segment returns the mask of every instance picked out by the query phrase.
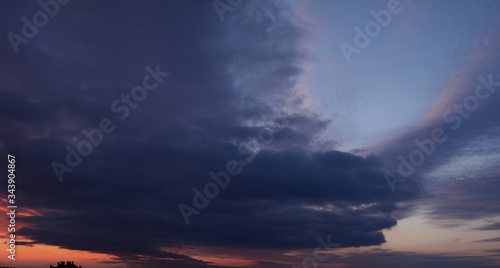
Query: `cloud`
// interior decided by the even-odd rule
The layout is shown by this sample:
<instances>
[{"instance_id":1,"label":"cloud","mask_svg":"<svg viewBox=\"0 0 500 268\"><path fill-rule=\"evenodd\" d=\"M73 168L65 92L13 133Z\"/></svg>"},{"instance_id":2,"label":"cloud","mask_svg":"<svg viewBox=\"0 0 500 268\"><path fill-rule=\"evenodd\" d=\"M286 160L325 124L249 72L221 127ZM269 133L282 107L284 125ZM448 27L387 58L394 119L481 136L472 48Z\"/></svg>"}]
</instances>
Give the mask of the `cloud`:
<instances>
[{"instance_id":1,"label":"cloud","mask_svg":"<svg viewBox=\"0 0 500 268\"><path fill-rule=\"evenodd\" d=\"M496 267L495 263L487 258L467 255L456 255L424 254L419 254L410 252L388 251L380 250L376 251L351 254L344 258L336 259L336 261L344 263L351 267L361 268L368 267L373 267L373 263L375 263L379 266L384 267L429 267L433 268L444 267Z\"/></svg>"},{"instance_id":2,"label":"cloud","mask_svg":"<svg viewBox=\"0 0 500 268\"><path fill-rule=\"evenodd\" d=\"M471 220L493 217L500 213L499 208L493 205L500 199L500 195L494 189L499 186L498 172L494 170L485 172L478 172L471 178L454 181L444 184L442 188L434 193L434 195L426 201L423 201L424 206L428 209L426 213L430 216L432 221L439 225L446 226L451 224L455 226L459 226L466 223ZM493 224L477 228L477 230L493 230L496 225Z\"/></svg>"},{"instance_id":3,"label":"cloud","mask_svg":"<svg viewBox=\"0 0 500 268\"><path fill-rule=\"evenodd\" d=\"M443 144L435 144L434 153L426 154L422 165L415 166L415 171L410 177L422 183L425 194L429 199L424 202L429 216L437 223L443 226L459 226L470 220L479 219L499 214L496 204L500 201L500 195L493 191L494 187L498 187L498 157L500 150L497 145L499 130L497 126L498 118L495 111L500 103L500 95L495 91L487 99L480 101L477 109L460 118L461 123L457 125L452 121L443 118L447 110L453 109L454 105L464 105L469 96L473 96L480 83L478 76L488 77L491 73L494 81L499 81L500 67L498 63L499 55L496 46L500 41L496 33L500 26L500 22L496 17L482 37L485 41L477 44L461 59L459 67L451 74L434 103L424 116L418 120L410 127L393 137L376 149L377 155L386 165L388 170L396 170L401 162L399 156L408 159L411 153L419 150L423 153L417 144L417 140L421 142L432 137L433 130L438 128L443 130L448 139ZM398 186L403 184L396 184L396 192Z\"/></svg>"},{"instance_id":4,"label":"cloud","mask_svg":"<svg viewBox=\"0 0 500 268\"><path fill-rule=\"evenodd\" d=\"M410 179L395 195L387 188L379 159L374 156L362 157L333 150L334 141L324 142L317 139L330 123L302 106L305 98L294 86L308 57L298 44L307 33L282 1L249 2L235 10L227 20L220 22L210 2L189 1L175 2L95 1L71 3L39 37L28 44L17 59L8 59L7 64L22 66L9 71L12 76L25 81L18 84L14 78L2 77L6 89L1 96L8 98L0 113L0 119L9 130L1 134L3 153L12 152L20 161L18 186L23 206L43 214L23 218L27 225L17 232L36 243L114 255L117 261L144 267L202 267L210 263L182 254L164 251L164 247L187 246L286 249L316 247L316 237L331 235L332 241L346 247L377 245L386 242L382 231L398 224L390 214L419 196L420 188ZM65 161L65 145L73 146L84 137L81 130L95 128L102 117L110 117L117 127L62 183L58 182L51 167L52 161ZM243 170L188 226L184 222L177 207L180 202L191 202L193 186L200 188L211 180L209 172L223 170L228 160L239 160ZM110 103L139 83L145 73L144 66L158 64L171 74L162 86L154 91L122 122L110 109ZM285 128L275 133L272 143L261 148L250 163L238 151L238 145L267 127L272 128L279 119L289 122Z\"/></svg>"},{"instance_id":5,"label":"cloud","mask_svg":"<svg viewBox=\"0 0 500 268\"><path fill-rule=\"evenodd\" d=\"M500 223L493 223L491 224L486 225L473 229L476 230L499 230L500 228Z\"/></svg>"},{"instance_id":6,"label":"cloud","mask_svg":"<svg viewBox=\"0 0 500 268\"><path fill-rule=\"evenodd\" d=\"M489 242L500 242L500 237L495 237L497 238L487 239L474 241L477 242L482 242L480 243Z\"/></svg>"}]
</instances>

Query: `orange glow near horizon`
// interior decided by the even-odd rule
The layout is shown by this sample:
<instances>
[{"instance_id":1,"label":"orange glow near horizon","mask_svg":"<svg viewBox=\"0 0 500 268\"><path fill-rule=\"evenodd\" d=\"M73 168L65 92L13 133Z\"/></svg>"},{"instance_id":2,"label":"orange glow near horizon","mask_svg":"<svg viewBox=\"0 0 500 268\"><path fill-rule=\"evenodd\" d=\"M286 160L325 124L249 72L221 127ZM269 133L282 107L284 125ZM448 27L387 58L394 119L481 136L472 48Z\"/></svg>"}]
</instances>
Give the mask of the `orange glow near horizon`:
<instances>
[{"instance_id":1,"label":"orange glow near horizon","mask_svg":"<svg viewBox=\"0 0 500 268\"><path fill-rule=\"evenodd\" d=\"M3 247L2 250L2 258L0 261L0 266L30 267L48 267L54 265L61 261L73 261L77 266L102 268L107 267L113 267L120 264L114 263L101 263L104 261L108 262L113 261L114 256L106 254L93 253L85 251L72 250L61 248L57 246L52 246L40 244L28 245L16 245L16 250L15 261L8 258L10 254L7 250L7 246L6 242L8 242L10 233L8 231L9 221L8 217L4 214L5 216L0 218L0 225L6 227L0 229L0 235ZM22 208L16 209L16 218L15 227L16 231L27 226L22 220L17 220L20 216L24 218L35 216L43 216L43 214L34 210ZM26 238L14 233L16 242L33 242ZM2 213L8 213L6 198L0 198L4 205L0 207Z\"/></svg>"},{"instance_id":2,"label":"orange glow near horizon","mask_svg":"<svg viewBox=\"0 0 500 268\"><path fill-rule=\"evenodd\" d=\"M111 255L64 249L56 246L40 245L35 245L31 246L16 246L16 260L14 261L7 259L6 253L4 257L4 261L0 262L1 266L5 265L9 266L24 267L48 267L52 265L56 266L59 261L73 261L76 265L84 267L94 267L98 268L113 267L124 264L116 263L102 263L105 262L110 262L114 261Z\"/></svg>"}]
</instances>

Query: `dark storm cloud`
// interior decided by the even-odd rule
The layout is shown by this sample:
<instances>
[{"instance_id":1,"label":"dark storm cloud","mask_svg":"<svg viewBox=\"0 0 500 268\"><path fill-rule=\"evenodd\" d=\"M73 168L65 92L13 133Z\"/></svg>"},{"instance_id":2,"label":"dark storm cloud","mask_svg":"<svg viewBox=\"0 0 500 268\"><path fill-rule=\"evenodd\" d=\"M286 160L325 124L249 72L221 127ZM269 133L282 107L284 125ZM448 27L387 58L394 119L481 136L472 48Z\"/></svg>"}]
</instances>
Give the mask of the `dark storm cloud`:
<instances>
[{"instance_id":1,"label":"dark storm cloud","mask_svg":"<svg viewBox=\"0 0 500 268\"><path fill-rule=\"evenodd\" d=\"M29 225L18 232L36 243L59 246L63 248L113 254L118 260L145 267L197 267L207 265L182 254L163 251L161 247L188 245L272 248L303 248L316 246L316 237L330 235L333 242L345 247L382 244L385 240L381 231L397 225L391 214L405 201L417 198L419 186L411 179L394 194L386 187L380 163L372 156L366 158L331 150L331 143L321 143L316 138L330 123L301 107L303 96L293 88L307 58L299 43L308 34L283 3L278 1L259 1L245 2L221 23L210 2L194 1L155 1L150 2L106 1L72 1L16 56L4 56L3 68L14 66L2 80L3 84L1 120L8 128L2 132L3 150L14 153L18 159L18 198L25 208L34 209L44 215L22 218ZM192 187L202 188L210 179L208 172L223 170L227 161L239 160L243 169L208 207L187 226L177 208L179 203L192 201ZM51 167L52 161L65 161L65 145L73 146L83 138L81 130L95 128L102 117L111 117L117 128L70 174L65 174L65 182L59 183ZM172 74L122 121L110 109L110 103L142 81L145 65L156 66ZM282 130L275 133L272 143L262 148L250 163L238 151L238 144L257 134L265 127L274 127L279 119L289 122ZM19 18L8 14L6 27L16 27ZM12 4L12 10L3 9L2 13L14 13L22 4Z\"/></svg>"}]
</instances>

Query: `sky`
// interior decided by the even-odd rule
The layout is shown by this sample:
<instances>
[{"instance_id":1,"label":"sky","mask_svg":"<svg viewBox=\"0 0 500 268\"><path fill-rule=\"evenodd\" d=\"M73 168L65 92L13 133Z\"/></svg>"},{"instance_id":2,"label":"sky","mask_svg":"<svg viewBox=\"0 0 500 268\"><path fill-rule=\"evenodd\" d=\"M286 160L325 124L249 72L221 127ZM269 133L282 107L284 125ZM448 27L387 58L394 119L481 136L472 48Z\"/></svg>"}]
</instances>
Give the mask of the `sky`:
<instances>
[{"instance_id":1,"label":"sky","mask_svg":"<svg viewBox=\"0 0 500 268\"><path fill-rule=\"evenodd\" d=\"M172 268L391 267L500 267L500 92L500 1L457 0L337 0L154 0L140 1L24 0L0 2L0 32L5 36L0 44L0 152L7 159L0 170L3 179L0 232L3 247L0 267L49 267L68 260L82 267ZM9 250L11 237L15 235L15 252ZM8 228L15 214L15 230Z\"/></svg>"}]
</instances>

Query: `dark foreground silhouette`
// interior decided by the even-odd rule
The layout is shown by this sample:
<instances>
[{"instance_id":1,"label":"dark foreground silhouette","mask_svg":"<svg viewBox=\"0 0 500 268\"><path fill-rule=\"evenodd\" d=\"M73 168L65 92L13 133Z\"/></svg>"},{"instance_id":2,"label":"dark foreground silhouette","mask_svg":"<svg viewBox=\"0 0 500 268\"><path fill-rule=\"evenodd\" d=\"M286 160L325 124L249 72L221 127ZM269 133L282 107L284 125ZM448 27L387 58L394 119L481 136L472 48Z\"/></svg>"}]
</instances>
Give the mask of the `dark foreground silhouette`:
<instances>
[{"instance_id":1,"label":"dark foreground silhouette","mask_svg":"<svg viewBox=\"0 0 500 268\"><path fill-rule=\"evenodd\" d=\"M58 264L59 265L55 266L50 265L50 268L82 268L82 266L77 266L71 261L72 262L68 261L65 263L63 260L62 262L58 262Z\"/></svg>"}]
</instances>

